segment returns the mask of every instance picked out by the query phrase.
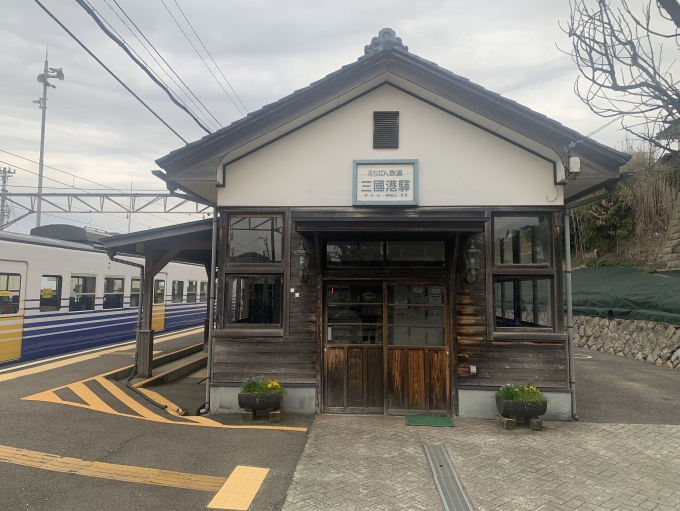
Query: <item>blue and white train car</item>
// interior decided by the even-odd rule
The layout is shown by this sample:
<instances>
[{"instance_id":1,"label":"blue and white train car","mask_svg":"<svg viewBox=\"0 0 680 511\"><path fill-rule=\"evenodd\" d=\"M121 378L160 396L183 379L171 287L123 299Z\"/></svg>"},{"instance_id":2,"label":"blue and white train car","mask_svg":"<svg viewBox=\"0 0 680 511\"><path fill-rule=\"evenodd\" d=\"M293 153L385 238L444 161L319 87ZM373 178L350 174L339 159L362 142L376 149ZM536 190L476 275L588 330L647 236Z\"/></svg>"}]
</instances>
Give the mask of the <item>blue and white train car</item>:
<instances>
[{"instance_id":1,"label":"blue and white train car","mask_svg":"<svg viewBox=\"0 0 680 511\"><path fill-rule=\"evenodd\" d=\"M31 235L0 232L0 366L69 352L85 348L134 339L138 308L140 285L138 268L111 261L103 250L84 243L72 242ZM157 331L168 331L203 325L207 308L207 276L204 266L171 262L155 278L154 286L153 329ZM133 258L123 258L140 263L144 261Z\"/></svg>"}]
</instances>

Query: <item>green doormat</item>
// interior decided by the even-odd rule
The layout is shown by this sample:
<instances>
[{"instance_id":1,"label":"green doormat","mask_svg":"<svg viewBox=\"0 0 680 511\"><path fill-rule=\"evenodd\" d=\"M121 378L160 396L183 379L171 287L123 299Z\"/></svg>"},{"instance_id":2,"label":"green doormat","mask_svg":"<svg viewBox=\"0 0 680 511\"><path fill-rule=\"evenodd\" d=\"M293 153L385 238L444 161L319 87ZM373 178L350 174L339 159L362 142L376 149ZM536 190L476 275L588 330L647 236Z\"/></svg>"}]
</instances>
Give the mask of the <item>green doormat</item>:
<instances>
[{"instance_id":1,"label":"green doormat","mask_svg":"<svg viewBox=\"0 0 680 511\"><path fill-rule=\"evenodd\" d=\"M454 424L451 418L447 417L435 416L421 416L407 415L406 418L406 424L410 426L422 426L445 427L454 427Z\"/></svg>"}]
</instances>

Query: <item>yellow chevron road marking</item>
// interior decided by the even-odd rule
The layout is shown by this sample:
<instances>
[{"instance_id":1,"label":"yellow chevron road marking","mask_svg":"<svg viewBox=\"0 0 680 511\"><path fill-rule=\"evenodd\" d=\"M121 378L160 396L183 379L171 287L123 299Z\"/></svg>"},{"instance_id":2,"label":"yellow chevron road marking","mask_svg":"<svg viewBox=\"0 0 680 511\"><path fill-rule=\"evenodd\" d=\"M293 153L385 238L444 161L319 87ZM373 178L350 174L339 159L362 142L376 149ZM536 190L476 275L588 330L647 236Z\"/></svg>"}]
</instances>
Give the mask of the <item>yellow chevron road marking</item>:
<instances>
[{"instance_id":1,"label":"yellow chevron road marking","mask_svg":"<svg viewBox=\"0 0 680 511\"><path fill-rule=\"evenodd\" d=\"M181 410L177 405L155 392L145 389L141 390L155 400L167 406L168 413L176 416L178 420L172 420L154 412L134 399L122 389L110 380L106 379L103 375L90 378L21 398L25 401L39 401L72 406L96 411L118 416L168 424L190 426L198 426L225 429L253 429L287 431L306 432L308 428L302 427L267 425L225 425L206 417L196 416L180 416ZM100 385L108 393L136 414L118 412L108 405L89 388L85 384L93 381ZM68 388L87 404L69 401L60 398L55 392Z\"/></svg>"}]
</instances>

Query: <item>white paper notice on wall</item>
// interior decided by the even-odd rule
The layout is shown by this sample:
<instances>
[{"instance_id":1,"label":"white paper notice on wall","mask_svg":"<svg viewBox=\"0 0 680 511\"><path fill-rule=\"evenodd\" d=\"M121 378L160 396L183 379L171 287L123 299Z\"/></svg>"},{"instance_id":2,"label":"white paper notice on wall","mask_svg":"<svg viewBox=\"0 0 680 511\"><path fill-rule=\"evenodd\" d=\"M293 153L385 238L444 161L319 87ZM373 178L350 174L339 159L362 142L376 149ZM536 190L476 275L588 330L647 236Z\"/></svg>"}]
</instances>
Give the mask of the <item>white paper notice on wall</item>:
<instances>
[{"instance_id":1,"label":"white paper notice on wall","mask_svg":"<svg viewBox=\"0 0 680 511\"><path fill-rule=\"evenodd\" d=\"M396 160L392 163L382 161L378 162L354 161L354 194L353 201L354 205L364 205L417 204L417 160Z\"/></svg>"}]
</instances>

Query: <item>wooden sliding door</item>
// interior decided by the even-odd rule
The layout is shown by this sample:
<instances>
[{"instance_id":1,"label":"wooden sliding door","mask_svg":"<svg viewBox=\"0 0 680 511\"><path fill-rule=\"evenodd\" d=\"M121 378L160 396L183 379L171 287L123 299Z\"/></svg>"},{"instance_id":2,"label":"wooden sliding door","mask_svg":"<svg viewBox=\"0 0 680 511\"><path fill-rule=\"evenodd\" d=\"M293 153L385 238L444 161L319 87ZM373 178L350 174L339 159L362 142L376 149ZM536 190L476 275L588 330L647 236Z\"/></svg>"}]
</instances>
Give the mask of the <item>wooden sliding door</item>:
<instances>
[{"instance_id":1,"label":"wooden sliding door","mask_svg":"<svg viewBox=\"0 0 680 511\"><path fill-rule=\"evenodd\" d=\"M447 332L447 301L445 285L404 285L378 281L371 283L330 283L326 285L326 296L324 340L324 411L347 413L426 413L445 414L450 410L449 395L449 344Z\"/></svg>"},{"instance_id":2,"label":"wooden sliding door","mask_svg":"<svg viewBox=\"0 0 680 511\"><path fill-rule=\"evenodd\" d=\"M444 285L422 285L387 285L386 324L386 345L387 405L388 412L400 414L419 412L446 413L449 408L449 378L447 368L449 364L447 332L447 313L445 289Z\"/></svg>"}]
</instances>

